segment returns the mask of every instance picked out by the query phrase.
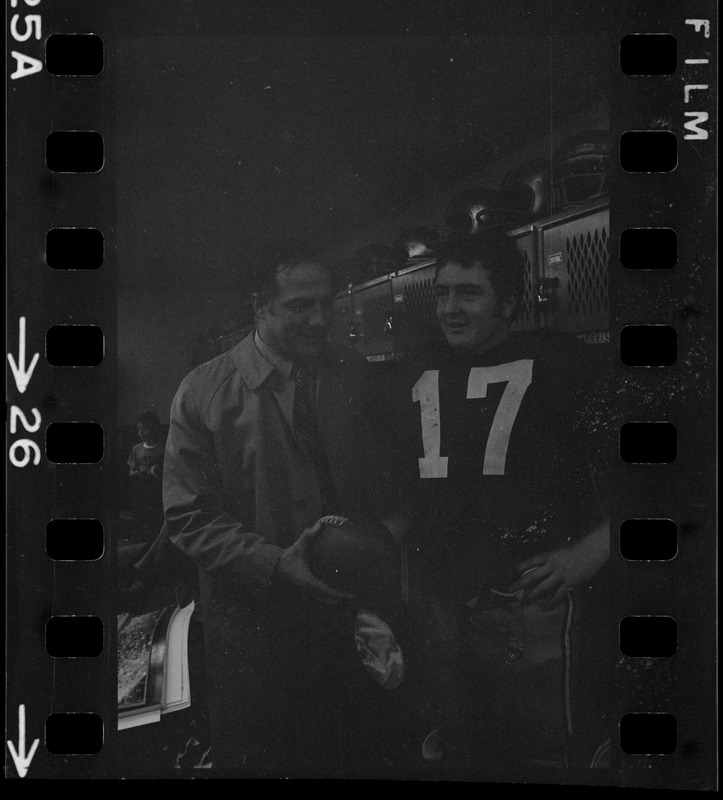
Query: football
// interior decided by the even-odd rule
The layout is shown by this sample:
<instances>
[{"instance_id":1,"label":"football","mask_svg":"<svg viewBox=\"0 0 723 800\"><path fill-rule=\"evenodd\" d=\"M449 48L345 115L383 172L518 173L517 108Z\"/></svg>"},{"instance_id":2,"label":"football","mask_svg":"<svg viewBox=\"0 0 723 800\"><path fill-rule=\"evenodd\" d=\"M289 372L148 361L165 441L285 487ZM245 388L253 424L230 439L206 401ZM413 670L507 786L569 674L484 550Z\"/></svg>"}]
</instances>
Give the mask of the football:
<instances>
[{"instance_id":1,"label":"football","mask_svg":"<svg viewBox=\"0 0 723 800\"><path fill-rule=\"evenodd\" d=\"M400 574L399 549L387 528L380 523L333 515L321 518L321 530L311 541L309 549L309 562L313 573L330 586L338 590L351 593L359 600L375 601L389 598L400 592Z\"/></svg>"}]
</instances>

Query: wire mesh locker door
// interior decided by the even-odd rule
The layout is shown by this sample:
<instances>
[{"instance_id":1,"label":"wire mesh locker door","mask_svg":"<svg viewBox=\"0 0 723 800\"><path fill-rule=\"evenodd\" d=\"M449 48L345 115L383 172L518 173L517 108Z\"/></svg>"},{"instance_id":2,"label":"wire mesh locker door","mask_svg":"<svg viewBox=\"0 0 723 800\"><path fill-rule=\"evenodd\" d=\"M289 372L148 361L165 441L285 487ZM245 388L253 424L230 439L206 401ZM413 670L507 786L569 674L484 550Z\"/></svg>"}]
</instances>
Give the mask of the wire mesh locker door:
<instances>
[{"instance_id":1,"label":"wire mesh locker door","mask_svg":"<svg viewBox=\"0 0 723 800\"><path fill-rule=\"evenodd\" d=\"M389 275L355 287L353 299L353 323L358 335L357 350L371 360L382 360L386 357L391 357L394 349L391 327L392 311L392 285Z\"/></svg>"},{"instance_id":2,"label":"wire mesh locker door","mask_svg":"<svg viewBox=\"0 0 723 800\"><path fill-rule=\"evenodd\" d=\"M428 263L403 270L392 278L392 288L394 304L392 329L394 340L395 352L400 353L416 352L433 342L438 342L443 338L436 319L436 307L434 291L435 264L433 260Z\"/></svg>"},{"instance_id":3,"label":"wire mesh locker door","mask_svg":"<svg viewBox=\"0 0 723 800\"><path fill-rule=\"evenodd\" d=\"M515 318L512 325L512 331L531 330L540 328L540 315L537 300L537 289L540 277L538 260L536 251L537 245L535 230L531 225L508 232L513 238L522 254L525 266L525 277L523 294L518 300Z\"/></svg>"},{"instance_id":4,"label":"wire mesh locker door","mask_svg":"<svg viewBox=\"0 0 723 800\"><path fill-rule=\"evenodd\" d=\"M608 249L609 227L609 207L593 208L589 212L560 217L541 228L542 245L541 249L543 277L538 288L538 300L542 313L544 326L575 334L591 343L609 342L609 262Z\"/></svg>"},{"instance_id":5,"label":"wire mesh locker door","mask_svg":"<svg viewBox=\"0 0 723 800\"><path fill-rule=\"evenodd\" d=\"M329 341L334 344L355 347L358 338L353 324L351 307L352 301L352 294L350 290L346 290L336 295L334 299L334 317L329 332Z\"/></svg>"}]
</instances>

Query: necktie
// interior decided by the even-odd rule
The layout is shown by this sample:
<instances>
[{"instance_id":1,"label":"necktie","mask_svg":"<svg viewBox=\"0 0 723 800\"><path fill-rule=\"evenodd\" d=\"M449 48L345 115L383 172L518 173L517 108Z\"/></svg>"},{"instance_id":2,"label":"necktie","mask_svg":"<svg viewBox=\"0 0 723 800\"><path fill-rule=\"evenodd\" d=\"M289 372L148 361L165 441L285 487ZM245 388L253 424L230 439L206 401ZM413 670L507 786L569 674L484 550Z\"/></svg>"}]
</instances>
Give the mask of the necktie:
<instances>
[{"instance_id":1,"label":"necktie","mask_svg":"<svg viewBox=\"0 0 723 800\"><path fill-rule=\"evenodd\" d=\"M335 496L334 483L327 457L322 444L316 416L315 404L307 387L306 372L304 364L295 364L292 375L295 382L295 388L293 410L293 423L294 429L311 461L320 492L322 507L322 514L328 514L335 511Z\"/></svg>"}]
</instances>

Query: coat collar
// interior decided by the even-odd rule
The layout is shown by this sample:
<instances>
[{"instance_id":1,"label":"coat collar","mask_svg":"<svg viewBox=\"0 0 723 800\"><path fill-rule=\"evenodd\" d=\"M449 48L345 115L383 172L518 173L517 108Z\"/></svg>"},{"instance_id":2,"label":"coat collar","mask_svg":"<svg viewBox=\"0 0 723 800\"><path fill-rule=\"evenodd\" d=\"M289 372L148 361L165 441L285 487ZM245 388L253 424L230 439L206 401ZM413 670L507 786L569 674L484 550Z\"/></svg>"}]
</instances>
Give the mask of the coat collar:
<instances>
[{"instance_id":1,"label":"coat collar","mask_svg":"<svg viewBox=\"0 0 723 800\"><path fill-rule=\"evenodd\" d=\"M239 343L231 352L234 363L243 380L252 391L257 389L276 371L272 364L260 353L254 342L254 333L252 332Z\"/></svg>"}]
</instances>

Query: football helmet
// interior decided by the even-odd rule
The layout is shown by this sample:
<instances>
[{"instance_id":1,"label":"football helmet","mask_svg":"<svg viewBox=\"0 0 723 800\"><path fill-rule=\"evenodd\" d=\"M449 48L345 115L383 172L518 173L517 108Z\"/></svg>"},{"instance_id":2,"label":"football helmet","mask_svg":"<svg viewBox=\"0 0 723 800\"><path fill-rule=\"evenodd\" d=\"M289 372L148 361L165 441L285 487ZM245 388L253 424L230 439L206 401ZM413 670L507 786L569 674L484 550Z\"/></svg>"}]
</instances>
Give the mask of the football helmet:
<instances>
[{"instance_id":1,"label":"football helmet","mask_svg":"<svg viewBox=\"0 0 723 800\"><path fill-rule=\"evenodd\" d=\"M450 202L445 219L448 228L455 233L460 234L475 235L483 228L509 224L511 215L501 204L499 193L488 187L479 186L465 189L459 192Z\"/></svg>"},{"instance_id":2,"label":"football helmet","mask_svg":"<svg viewBox=\"0 0 723 800\"><path fill-rule=\"evenodd\" d=\"M520 221L530 221L550 214L552 189L551 163L549 159L540 158L527 161L510 171L501 184L499 192L500 204L512 213L517 212L520 216Z\"/></svg>"},{"instance_id":3,"label":"football helmet","mask_svg":"<svg viewBox=\"0 0 723 800\"><path fill-rule=\"evenodd\" d=\"M423 227L411 227L401 232L395 242L396 249L404 252L406 260L411 260L419 258L434 257L436 247L443 239L443 235L439 229Z\"/></svg>"}]
</instances>

